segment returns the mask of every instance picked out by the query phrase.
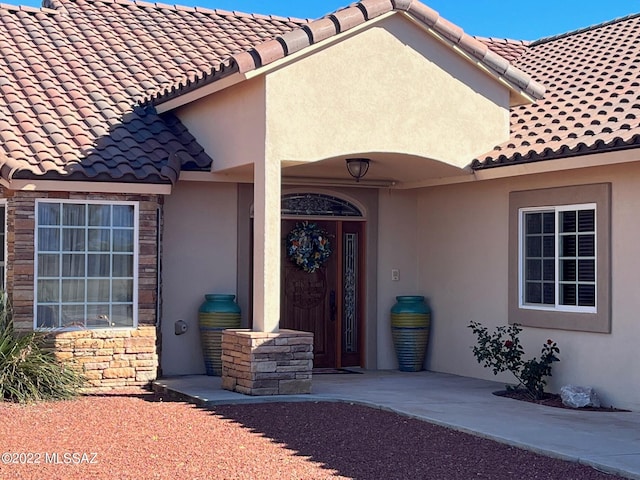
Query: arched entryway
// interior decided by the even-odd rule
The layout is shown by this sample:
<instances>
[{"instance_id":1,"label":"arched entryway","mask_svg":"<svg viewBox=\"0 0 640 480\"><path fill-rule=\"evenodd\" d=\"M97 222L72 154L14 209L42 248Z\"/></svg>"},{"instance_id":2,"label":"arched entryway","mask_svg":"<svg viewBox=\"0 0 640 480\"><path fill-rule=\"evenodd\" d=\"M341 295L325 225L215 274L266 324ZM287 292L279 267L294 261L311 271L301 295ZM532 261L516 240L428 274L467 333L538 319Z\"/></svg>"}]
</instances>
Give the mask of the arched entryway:
<instances>
[{"instance_id":1,"label":"arched entryway","mask_svg":"<svg viewBox=\"0 0 640 480\"><path fill-rule=\"evenodd\" d=\"M365 217L361 208L346 200L335 196L317 193L290 193L282 196L282 238L281 311L280 328L314 332L314 368L329 368L363 366L364 332L364 247ZM287 247L289 234L305 222L311 224L328 235L331 253L324 263L312 272L306 271L291 260Z\"/></svg>"}]
</instances>

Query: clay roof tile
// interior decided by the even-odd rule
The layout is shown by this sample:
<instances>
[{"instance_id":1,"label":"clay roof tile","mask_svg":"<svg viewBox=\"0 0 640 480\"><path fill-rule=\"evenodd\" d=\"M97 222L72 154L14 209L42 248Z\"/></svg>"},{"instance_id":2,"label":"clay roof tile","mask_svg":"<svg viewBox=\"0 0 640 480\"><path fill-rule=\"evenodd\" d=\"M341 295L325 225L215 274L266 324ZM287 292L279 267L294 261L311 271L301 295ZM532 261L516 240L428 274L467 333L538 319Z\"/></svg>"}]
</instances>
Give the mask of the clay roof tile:
<instances>
[{"instance_id":1,"label":"clay roof tile","mask_svg":"<svg viewBox=\"0 0 640 480\"><path fill-rule=\"evenodd\" d=\"M316 21L122 0L46 0L47 10L0 6L0 50L3 56L0 77L0 175L17 177L123 179L127 181L171 183L177 180L180 168L209 169L213 161L173 113L158 114L151 104L136 108L137 103L151 98L164 99L236 71L248 72L394 10L406 12L512 85L539 101L533 105L512 108L512 138L473 164L480 168L580 152L601 148L628 148L639 143L639 104L640 26L636 15L561 36L530 43L496 38L473 38L417 0L364 0Z\"/></svg>"},{"instance_id":2,"label":"clay roof tile","mask_svg":"<svg viewBox=\"0 0 640 480\"><path fill-rule=\"evenodd\" d=\"M638 94L630 79L639 79L636 65L628 60L640 58L640 13L572 32L531 42L520 56L513 60L515 65L548 88L544 101L514 109L511 124L512 139L499 146L474 162L473 168L489 168L523 162L543 160L596 152L637 147L640 125L625 122L625 116L633 117L640 112L640 103L632 101ZM531 145L512 141L521 138L523 132L535 133L546 141ZM532 120L536 111L547 120L543 125Z\"/></svg>"},{"instance_id":3,"label":"clay roof tile","mask_svg":"<svg viewBox=\"0 0 640 480\"><path fill-rule=\"evenodd\" d=\"M534 98L541 98L545 90L542 85L532 80L528 75L509 65L509 61L466 34L461 28L443 18L434 10L419 2L396 2L388 0L362 0L311 23L294 25L293 31L263 39L249 35L250 41L257 42L252 48L232 54L230 66L241 73L245 73L283 58L312 44L348 30L395 9L405 11L424 23L436 33L469 54L508 84ZM181 80L166 88L154 90L142 101L158 105L185 92L221 78L228 70L220 63L185 85ZM504 49L514 57L513 50ZM511 42L503 41L500 44L511 45Z\"/></svg>"}]
</instances>

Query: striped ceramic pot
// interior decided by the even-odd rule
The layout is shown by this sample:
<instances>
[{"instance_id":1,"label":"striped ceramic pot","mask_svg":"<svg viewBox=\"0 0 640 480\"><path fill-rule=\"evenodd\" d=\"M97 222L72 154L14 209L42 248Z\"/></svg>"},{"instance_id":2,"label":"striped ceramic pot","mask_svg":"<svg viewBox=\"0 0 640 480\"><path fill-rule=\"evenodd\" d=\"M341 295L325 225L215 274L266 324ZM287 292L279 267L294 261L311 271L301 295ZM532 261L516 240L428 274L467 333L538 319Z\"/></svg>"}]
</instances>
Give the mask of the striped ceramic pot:
<instances>
[{"instance_id":1,"label":"striped ceramic pot","mask_svg":"<svg viewBox=\"0 0 640 480\"><path fill-rule=\"evenodd\" d=\"M241 321L240 308L235 301L235 295L227 294L208 294L204 296L206 300L199 308L198 316L201 342L204 359L206 374L210 376L222 376L222 362L221 358L222 350L222 331L229 328L240 328Z\"/></svg>"},{"instance_id":2,"label":"striped ceramic pot","mask_svg":"<svg viewBox=\"0 0 640 480\"><path fill-rule=\"evenodd\" d=\"M396 296L397 303L391 308L391 321L392 337L399 364L399 370L410 372L419 371L423 369L429 335L430 319L430 308L426 305L424 296Z\"/></svg>"}]
</instances>

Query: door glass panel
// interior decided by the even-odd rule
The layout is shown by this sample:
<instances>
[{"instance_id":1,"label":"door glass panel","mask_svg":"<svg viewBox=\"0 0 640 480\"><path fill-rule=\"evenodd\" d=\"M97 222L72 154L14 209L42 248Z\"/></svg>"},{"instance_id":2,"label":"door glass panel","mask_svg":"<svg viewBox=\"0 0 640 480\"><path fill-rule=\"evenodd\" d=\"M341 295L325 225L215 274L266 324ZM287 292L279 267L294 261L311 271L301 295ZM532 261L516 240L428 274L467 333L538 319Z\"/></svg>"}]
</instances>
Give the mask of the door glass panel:
<instances>
[{"instance_id":1,"label":"door glass panel","mask_svg":"<svg viewBox=\"0 0 640 480\"><path fill-rule=\"evenodd\" d=\"M358 237L357 233L346 233L344 236L344 256L343 263L344 267L343 278L343 302L344 306L343 317L343 348L346 353L357 353L358 349L358 315L357 308L358 300L357 296L358 246Z\"/></svg>"},{"instance_id":2,"label":"door glass panel","mask_svg":"<svg viewBox=\"0 0 640 480\"><path fill-rule=\"evenodd\" d=\"M288 194L283 196L281 202L281 213L285 216L320 216L343 217L362 217L362 213L356 206L345 200L330 195L320 194L305 193L303 194Z\"/></svg>"}]
</instances>

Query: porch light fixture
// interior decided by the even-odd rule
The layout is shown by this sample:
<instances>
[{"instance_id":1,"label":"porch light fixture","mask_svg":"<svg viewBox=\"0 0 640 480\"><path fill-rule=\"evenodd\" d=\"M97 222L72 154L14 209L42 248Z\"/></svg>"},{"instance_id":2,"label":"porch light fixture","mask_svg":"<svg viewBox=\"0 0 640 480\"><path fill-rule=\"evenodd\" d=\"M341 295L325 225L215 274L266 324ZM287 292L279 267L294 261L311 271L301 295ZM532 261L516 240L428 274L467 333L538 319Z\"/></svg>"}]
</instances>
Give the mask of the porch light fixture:
<instances>
[{"instance_id":1,"label":"porch light fixture","mask_svg":"<svg viewBox=\"0 0 640 480\"><path fill-rule=\"evenodd\" d=\"M352 158L350 159L346 159L346 164L349 174L359 182L361 178L365 176L369 168L369 164L370 160L365 158Z\"/></svg>"}]
</instances>

